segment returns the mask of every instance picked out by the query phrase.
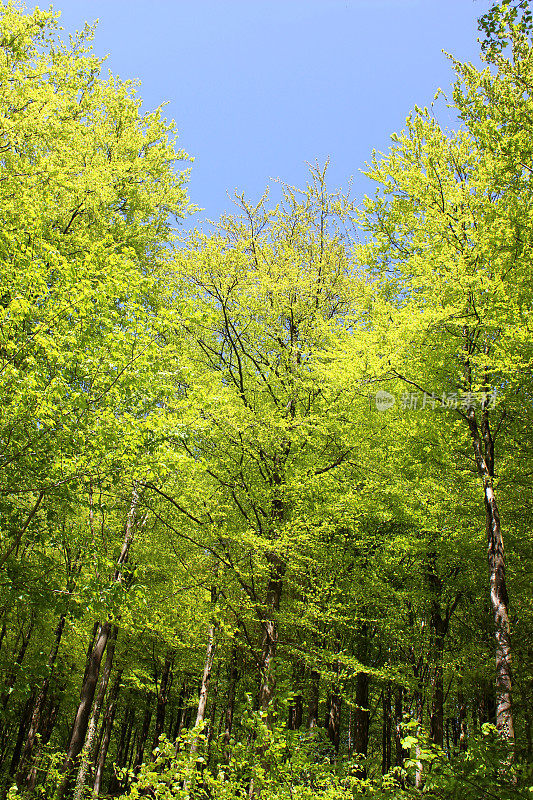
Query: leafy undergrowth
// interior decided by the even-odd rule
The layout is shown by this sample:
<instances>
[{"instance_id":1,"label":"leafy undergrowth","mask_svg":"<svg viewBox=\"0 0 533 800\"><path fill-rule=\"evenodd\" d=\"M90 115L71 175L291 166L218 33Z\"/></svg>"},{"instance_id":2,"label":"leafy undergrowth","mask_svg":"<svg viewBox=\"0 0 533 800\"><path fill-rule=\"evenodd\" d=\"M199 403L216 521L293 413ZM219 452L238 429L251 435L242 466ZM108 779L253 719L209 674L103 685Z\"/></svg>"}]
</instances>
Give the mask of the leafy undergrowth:
<instances>
[{"instance_id":1,"label":"leafy undergrowth","mask_svg":"<svg viewBox=\"0 0 533 800\"><path fill-rule=\"evenodd\" d=\"M412 755L401 768L395 767L386 776L364 777L364 764L354 759L344 759L338 764L332 763L332 753L320 730L300 732L288 730L284 725L270 729L258 715L250 714L248 722L249 735L246 741L232 742L230 756L218 751L213 766L208 767L200 751L208 745L201 730L185 731L176 745L162 737L153 762L144 764L123 800L151 797L155 800L210 800L233 800L237 798L260 798L266 800L350 800L369 796L375 800L414 800L418 798L441 800L532 800L531 772L514 760L512 754L493 726L484 725L482 735L470 741L468 751L449 757L441 750L429 744L425 738L407 734L403 742ZM191 756L190 747L193 740L198 742L198 752ZM420 781L415 787L417 773Z\"/></svg>"}]
</instances>

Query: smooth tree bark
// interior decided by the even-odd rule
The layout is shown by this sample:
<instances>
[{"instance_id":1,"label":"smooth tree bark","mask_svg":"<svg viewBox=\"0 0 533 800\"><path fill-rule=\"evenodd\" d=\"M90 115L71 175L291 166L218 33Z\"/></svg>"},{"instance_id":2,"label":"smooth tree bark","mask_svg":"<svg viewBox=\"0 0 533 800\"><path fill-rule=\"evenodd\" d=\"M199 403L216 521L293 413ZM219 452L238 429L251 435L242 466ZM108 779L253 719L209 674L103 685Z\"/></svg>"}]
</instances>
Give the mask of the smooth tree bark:
<instances>
[{"instance_id":1,"label":"smooth tree bark","mask_svg":"<svg viewBox=\"0 0 533 800\"><path fill-rule=\"evenodd\" d=\"M157 697L157 702L156 717L152 750L158 746L159 738L163 733L169 693L172 681L171 678L171 671L174 659L174 653L168 651L166 655L161 675Z\"/></svg>"},{"instance_id":2,"label":"smooth tree bark","mask_svg":"<svg viewBox=\"0 0 533 800\"><path fill-rule=\"evenodd\" d=\"M110 620L98 624L98 631L87 663L78 706L62 771L63 776L55 793L55 800L62 800L68 787L79 756L83 747L88 727L102 659L111 632L114 627ZM113 581L120 584L123 580L123 571L129 557L131 547L134 537L139 496L137 483L134 483L129 510L124 527L124 538L113 576Z\"/></svg>"},{"instance_id":3,"label":"smooth tree bark","mask_svg":"<svg viewBox=\"0 0 533 800\"><path fill-rule=\"evenodd\" d=\"M197 712L194 727L198 726L204 721L213 664L216 648L216 636L218 628L218 624L212 619L208 629L208 637L205 661L200 688ZM190 751L191 756L197 752L199 740L196 735L191 742Z\"/></svg>"},{"instance_id":4,"label":"smooth tree bark","mask_svg":"<svg viewBox=\"0 0 533 800\"><path fill-rule=\"evenodd\" d=\"M128 762L128 757L129 749L135 722L135 708L127 702L121 727L119 741L117 746L116 765L119 769L124 767ZM116 794L121 790L121 785L117 777L116 770L112 774L109 782L108 793L112 795Z\"/></svg>"},{"instance_id":5,"label":"smooth tree bark","mask_svg":"<svg viewBox=\"0 0 533 800\"><path fill-rule=\"evenodd\" d=\"M217 666L216 677L212 696L207 735L207 759L208 764L210 760L211 749L214 736L216 716L218 703L221 662L219 661Z\"/></svg>"},{"instance_id":6,"label":"smooth tree bark","mask_svg":"<svg viewBox=\"0 0 533 800\"><path fill-rule=\"evenodd\" d=\"M123 667L117 672L109 697L103 721L103 733L97 760L93 788L93 798L97 798L101 794L103 777L114 722L121 683Z\"/></svg>"},{"instance_id":7,"label":"smooth tree bark","mask_svg":"<svg viewBox=\"0 0 533 800\"><path fill-rule=\"evenodd\" d=\"M359 672L356 677L356 694L355 698L356 706L354 712L354 752L366 760L368 752L369 734L369 719L370 715L369 704L369 690L370 682L369 675L365 672ZM357 771L358 777L365 778L367 773L366 766L360 766Z\"/></svg>"},{"instance_id":8,"label":"smooth tree bark","mask_svg":"<svg viewBox=\"0 0 533 800\"><path fill-rule=\"evenodd\" d=\"M61 614L54 635L54 641L48 658L47 673L40 687L35 703L26 740L22 752L17 772L17 784L20 788L24 787L30 791L34 790L37 774L32 762L43 711L55 665L66 621L66 614Z\"/></svg>"},{"instance_id":9,"label":"smooth tree bark","mask_svg":"<svg viewBox=\"0 0 533 800\"><path fill-rule=\"evenodd\" d=\"M84 791L85 783L88 771L93 759L93 753L100 715L104 700L113 664L117 636L118 634L118 628L115 624L110 633L109 637L105 662L88 726L84 744L81 753L80 765L78 772L73 796L73 800L81 800Z\"/></svg>"},{"instance_id":10,"label":"smooth tree bark","mask_svg":"<svg viewBox=\"0 0 533 800\"><path fill-rule=\"evenodd\" d=\"M98 679L101 661L107 644L112 627L112 623L108 621L100 625L98 633L91 655L84 683L83 683L79 702L72 730L68 749L62 770L63 776L56 791L55 800L62 800L68 787L77 759L80 754L84 744Z\"/></svg>"},{"instance_id":11,"label":"smooth tree bark","mask_svg":"<svg viewBox=\"0 0 533 800\"><path fill-rule=\"evenodd\" d=\"M278 629L277 615L279 611L283 587L283 579L286 569L286 562L273 552L267 554L267 560L269 567L269 578L267 588L265 613L262 622L263 633L262 642L262 649L260 663L260 686L258 698L259 709L266 715L268 723L268 711L275 692L275 678L273 667L276 654L279 634Z\"/></svg>"},{"instance_id":12,"label":"smooth tree bark","mask_svg":"<svg viewBox=\"0 0 533 800\"><path fill-rule=\"evenodd\" d=\"M369 704L370 676L366 671L359 671L356 676L354 720L354 752L361 757L363 765L357 768L357 777L366 778L367 772L365 763L368 752L370 715ZM368 621L363 621L359 627L358 657L362 665L368 664L370 642Z\"/></svg>"},{"instance_id":13,"label":"smooth tree bark","mask_svg":"<svg viewBox=\"0 0 533 800\"><path fill-rule=\"evenodd\" d=\"M31 720L32 712L35 700L35 691L33 691L24 706L20 719L17 736L11 760L9 771L10 777L14 775L17 769L19 763L24 742Z\"/></svg>"},{"instance_id":14,"label":"smooth tree bark","mask_svg":"<svg viewBox=\"0 0 533 800\"><path fill-rule=\"evenodd\" d=\"M35 618L32 613L29 626L25 634L22 627L19 634L22 640L19 650L6 679L3 691L0 700L1 707L5 711L9 703L15 683L27 650L31 638L35 623Z\"/></svg>"},{"instance_id":15,"label":"smooth tree bark","mask_svg":"<svg viewBox=\"0 0 533 800\"><path fill-rule=\"evenodd\" d=\"M328 737L333 747L336 759L339 751L340 741L341 706L342 702L341 697L338 691L338 687L336 687L328 697L325 720L325 726Z\"/></svg>"},{"instance_id":16,"label":"smooth tree bark","mask_svg":"<svg viewBox=\"0 0 533 800\"><path fill-rule=\"evenodd\" d=\"M153 706L154 694L150 690L146 695L145 713L144 714L142 726L138 734L135 758L133 765L133 769L136 774L138 772L143 762L144 753L149 732L153 711Z\"/></svg>"},{"instance_id":17,"label":"smooth tree bark","mask_svg":"<svg viewBox=\"0 0 533 800\"><path fill-rule=\"evenodd\" d=\"M395 752L395 766L402 767L405 759L409 757L409 751L403 748L402 744L403 732L402 728L403 722L403 703L404 689L400 686L396 686L394 693L394 730Z\"/></svg>"},{"instance_id":18,"label":"smooth tree bark","mask_svg":"<svg viewBox=\"0 0 533 800\"><path fill-rule=\"evenodd\" d=\"M320 678L320 674L316 669L312 669L310 673L310 686L309 691L308 714L307 726L310 730L318 727L319 699Z\"/></svg>"},{"instance_id":19,"label":"smooth tree bark","mask_svg":"<svg viewBox=\"0 0 533 800\"><path fill-rule=\"evenodd\" d=\"M231 738L235 706L237 683L240 677L240 672L239 665L242 654L235 643L232 648L229 668L227 697L226 708L224 719L224 729L223 744L226 763L230 758L230 751L229 747Z\"/></svg>"},{"instance_id":20,"label":"smooth tree bark","mask_svg":"<svg viewBox=\"0 0 533 800\"><path fill-rule=\"evenodd\" d=\"M384 775L388 773L392 765L392 688L389 680L382 691L382 774Z\"/></svg>"},{"instance_id":21,"label":"smooth tree bark","mask_svg":"<svg viewBox=\"0 0 533 800\"><path fill-rule=\"evenodd\" d=\"M476 415L476 409L472 406L467 409L466 416L472 441L477 471L483 485L486 520L490 597L493 616L496 647L496 728L509 740L514 740L514 728L512 702L512 677L511 632L509 613L509 601L506 583L505 552L498 505L494 488L494 442L490 426L488 401L484 401L480 429Z\"/></svg>"}]
</instances>

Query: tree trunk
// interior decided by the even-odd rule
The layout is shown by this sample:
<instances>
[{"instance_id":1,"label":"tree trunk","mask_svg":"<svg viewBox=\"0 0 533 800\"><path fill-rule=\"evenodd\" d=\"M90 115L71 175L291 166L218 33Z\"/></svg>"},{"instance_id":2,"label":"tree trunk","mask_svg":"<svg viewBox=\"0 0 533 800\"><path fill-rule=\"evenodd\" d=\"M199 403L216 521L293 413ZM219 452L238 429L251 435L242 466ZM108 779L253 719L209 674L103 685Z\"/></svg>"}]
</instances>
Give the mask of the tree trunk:
<instances>
[{"instance_id":1,"label":"tree trunk","mask_svg":"<svg viewBox=\"0 0 533 800\"><path fill-rule=\"evenodd\" d=\"M114 722L123 669L121 668L117 673L112 687L107 706L103 723L103 735L98 755L93 788L93 798L97 798L101 792L104 769L110 742L112 729Z\"/></svg>"},{"instance_id":2,"label":"tree trunk","mask_svg":"<svg viewBox=\"0 0 533 800\"><path fill-rule=\"evenodd\" d=\"M293 685L294 695L289 710L288 728L291 730L297 730L302 726L303 718L303 707L302 684L304 676L304 669L302 663L297 661L293 669Z\"/></svg>"},{"instance_id":3,"label":"tree trunk","mask_svg":"<svg viewBox=\"0 0 533 800\"><path fill-rule=\"evenodd\" d=\"M142 726L137 743L137 747L135 759L133 767L135 773L138 772L143 762L144 752L149 731L153 710L153 694L151 691L147 693L145 712Z\"/></svg>"},{"instance_id":4,"label":"tree trunk","mask_svg":"<svg viewBox=\"0 0 533 800\"><path fill-rule=\"evenodd\" d=\"M135 721L135 710L131 705L126 705L124 716L121 728L121 732L119 742L117 749L116 764L118 768L122 768L126 765L128 758L128 754L130 742ZM113 772L110 779L108 789L108 794L115 795L120 791L121 787L120 783L115 772Z\"/></svg>"},{"instance_id":5,"label":"tree trunk","mask_svg":"<svg viewBox=\"0 0 533 800\"><path fill-rule=\"evenodd\" d=\"M0 700L0 704L5 712L9 703L16 680L32 635L35 621L33 615L31 618L29 627L25 636L22 630L22 643L12 668L9 673Z\"/></svg>"},{"instance_id":6,"label":"tree trunk","mask_svg":"<svg viewBox=\"0 0 533 800\"><path fill-rule=\"evenodd\" d=\"M273 670L273 664L276 653L278 640L278 626L276 615L279 610L283 586L283 578L286 568L285 562L272 553L268 553L267 557L269 564L270 575L267 588L266 605L266 617L263 622L262 654L260 664L260 687L258 699L260 709L265 715L269 725L268 713L275 689L275 678Z\"/></svg>"},{"instance_id":7,"label":"tree trunk","mask_svg":"<svg viewBox=\"0 0 533 800\"><path fill-rule=\"evenodd\" d=\"M107 621L100 625L98 633L91 655L81 692L80 699L73 726L67 754L62 769L63 777L56 791L55 800L62 800L65 794L78 758L84 743L88 725L102 658L111 630L111 623Z\"/></svg>"},{"instance_id":8,"label":"tree trunk","mask_svg":"<svg viewBox=\"0 0 533 800\"><path fill-rule=\"evenodd\" d=\"M158 746L159 738L163 732L170 685L170 678L174 655L169 651L166 656L161 676L157 700L156 720L155 725L152 751Z\"/></svg>"},{"instance_id":9,"label":"tree trunk","mask_svg":"<svg viewBox=\"0 0 533 800\"><path fill-rule=\"evenodd\" d=\"M392 764L392 692L390 681L388 681L382 692L382 708L383 712L382 727L382 774L386 775L391 768Z\"/></svg>"},{"instance_id":10,"label":"tree trunk","mask_svg":"<svg viewBox=\"0 0 533 800\"><path fill-rule=\"evenodd\" d=\"M212 743L214 736L219 689L219 684L221 664L220 661L218 663L214 688L212 695L212 700L211 704L210 717L207 736L207 761L209 764Z\"/></svg>"},{"instance_id":11,"label":"tree trunk","mask_svg":"<svg viewBox=\"0 0 533 800\"><path fill-rule=\"evenodd\" d=\"M334 749L335 757L338 755L340 742L341 703L341 698L337 686L330 696L329 694L326 714L325 725L329 739Z\"/></svg>"},{"instance_id":12,"label":"tree trunk","mask_svg":"<svg viewBox=\"0 0 533 800\"><path fill-rule=\"evenodd\" d=\"M52 677L66 620L66 614L61 614L55 632L54 641L49 655L47 674L41 686L34 706L29 729L22 753L17 773L17 784L21 790L23 786L31 792L34 788L37 774L32 765L35 747L43 710L47 698L50 681Z\"/></svg>"},{"instance_id":13,"label":"tree trunk","mask_svg":"<svg viewBox=\"0 0 533 800\"><path fill-rule=\"evenodd\" d=\"M483 484L487 531L490 597L493 615L496 645L496 726L500 733L509 740L514 740L512 701L511 639L505 571L505 554L498 506L493 485L494 473L494 443L491 434L487 407L482 411L482 427L481 434L477 422L475 408L471 406L467 411L467 420L472 440L477 470Z\"/></svg>"},{"instance_id":14,"label":"tree trunk","mask_svg":"<svg viewBox=\"0 0 533 800\"><path fill-rule=\"evenodd\" d=\"M435 602L432 617L432 623L435 633L434 665L433 696L432 709L430 721L430 738L433 743L442 748L444 741L444 702L443 669L444 640L448 626L445 619L442 618L440 611L440 605Z\"/></svg>"},{"instance_id":15,"label":"tree trunk","mask_svg":"<svg viewBox=\"0 0 533 800\"><path fill-rule=\"evenodd\" d=\"M99 673L101 661L109 636L112 627L110 621L99 624L97 635L86 665L86 669L81 691L80 700L72 730L68 750L63 766L63 777L55 793L54 800L62 800L68 785L78 757L84 744ZM137 509L139 497L137 483L134 483L129 511L126 520L124 528L124 539L113 577L115 584L123 581L123 568L129 558L130 549L134 537Z\"/></svg>"},{"instance_id":16,"label":"tree trunk","mask_svg":"<svg viewBox=\"0 0 533 800\"><path fill-rule=\"evenodd\" d=\"M207 702L209 686L216 646L216 640L217 624L211 621L208 631L208 640L204 667L200 689L197 713L195 723L195 728L204 721L205 713ZM196 735L191 742L190 752L191 756L196 753L198 746L198 738Z\"/></svg>"},{"instance_id":17,"label":"tree trunk","mask_svg":"<svg viewBox=\"0 0 533 800\"><path fill-rule=\"evenodd\" d=\"M459 750L465 752L468 748L467 711L467 709L464 694L461 685L458 691L457 700L459 708Z\"/></svg>"},{"instance_id":18,"label":"tree trunk","mask_svg":"<svg viewBox=\"0 0 533 800\"><path fill-rule=\"evenodd\" d=\"M356 683L356 707L354 713L354 752L366 759L368 751L369 731L369 677L367 673L361 672L357 674ZM366 778L366 767L362 767L357 769L357 776L361 778Z\"/></svg>"},{"instance_id":19,"label":"tree trunk","mask_svg":"<svg viewBox=\"0 0 533 800\"><path fill-rule=\"evenodd\" d=\"M319 699L319 695L320 673L316 670L311 670L310 677L310 691L308 709L308 719L307 726L309 729L318 728Z\"/></svg>"},{"instance_id":20,"label":"tree trunk","mask_svg":"<svg viewBox=\"0 0 533 800\"><path fill-rule=\"evenodd\" d=\"M402 725L403 723L403 696L404 692L403 687L399 686L395 688L394 699L394 719L395 731L394 735L395 741L395 766L403 767L404 759L409 756L409 751L403 748L401 742L403 735Z\"/></svg>"},{"instance_id":21,"label":"tree trunk","mask_svg":"<svg viewBox=\"0 0 533 800\"><path fill-rule=\"evenodd\" d=\"M115 624L110 632L107 650L106 659L88 727L81 755L81 759L74 792L73 800L81 800L84 789L87 773L93 758L93 752L101 709L103 704L113 663L118 628Z\"/></svg>"},{"instance_id":22,"label":"tree trunk","mask_svg":"<svg viewBox=\"0 0 533 800\"><path fill-rule=\"evenodd\" d=\"M20 762L21 753L27 731L30 724L31 723L32 711L35 699L35 693L32 693L25 705L21 717L17 737L12 755L9 772L10 777L14 775Z\"/></svg>"},{"instance_id":23,"label":"tree trunk","mask_svg":"<svg viewBox=\"0 0 533 800\"><path fill-rule=\"evenodd\" d=\"M176 742L183 727L185 712L185 705L187 694L187 689L188 683L187 678L184 678L180 691L178 702L176 717L174 724L173 730L170 731L170 737L172 741Z\"/></svg>"},{"instance_id":24,"label":"tree trunk","mask_svg":"<svg viewBox=\"0 0 533 800\"><path fill-rule=\"evenodd\" d=\"M229 680L227 701L224 726L224 732L223 743L226 763L230 757L229 747L233 723L237 683L240 677L239 664L239 650L235 644L233 644L229 672Z\"/></svg>"}]
</instances>

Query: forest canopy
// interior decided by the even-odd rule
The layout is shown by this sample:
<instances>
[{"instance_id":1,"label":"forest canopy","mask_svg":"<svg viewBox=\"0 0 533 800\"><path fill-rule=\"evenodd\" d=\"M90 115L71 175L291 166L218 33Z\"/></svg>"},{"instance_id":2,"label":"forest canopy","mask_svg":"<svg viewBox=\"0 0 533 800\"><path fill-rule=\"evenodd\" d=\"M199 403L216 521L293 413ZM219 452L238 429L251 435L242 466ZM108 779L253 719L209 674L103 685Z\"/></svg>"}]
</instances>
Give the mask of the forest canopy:
<instances>
[{"instance_id":1,"label":"forest canopy","mask_svg":"<svg viewBox=\"0 0 533 800\"><path fill-rule=\"evenodd\" d=\"M435 108L414 108L386 154L374 153L365 170L374 192L358 200L328 186L328 164L314 163L303 189L282 184L279 203L235 194L235 207L207 231L180 232L179 224L195 210L187 195L190 156L178 147L176 127L158 109L144 114L134 84L103 73L89 25L65 42L55 13L0 2L0 797L59 800L112 797L322 800L446 798L520 800L533 790L532 693L533 271L532 16L527 0L501 0L479 19L482 67L450 58L456 130L442 128Z\"/></svg>"}]
</instances>

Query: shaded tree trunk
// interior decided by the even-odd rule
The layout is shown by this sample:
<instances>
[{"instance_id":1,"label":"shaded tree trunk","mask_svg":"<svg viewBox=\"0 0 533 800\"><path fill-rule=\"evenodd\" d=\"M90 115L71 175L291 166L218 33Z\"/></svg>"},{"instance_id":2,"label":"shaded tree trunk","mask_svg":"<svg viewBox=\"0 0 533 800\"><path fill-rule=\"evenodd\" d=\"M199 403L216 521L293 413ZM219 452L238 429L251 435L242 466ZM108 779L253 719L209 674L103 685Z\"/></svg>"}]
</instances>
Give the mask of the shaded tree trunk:
<instances>
[{"instance_id":1,"label":"shaded tree trunk","mask_svg":"<svg viewBox=\"0 0 533 800\"><path fill-rule=\"evenodd\" d=\"M291 730L297 730L302 726L303 720L303 699L301 683L304 677L304 670L301 663L297 662L293 669L293 683L294 695L289 709L288 728Z\"/></svg>"},{"instance_id":2,"label":"shaded tree trunk","mask_svg":"<svg viewBox=\"0 0 533 800\"><path fill-rule=\"evenodd\" d=\"M35 693L33 692L25 704L20 720L17 737L12 755L9 772L10 777L14 775L20 762L21 753L26 735L31 722L32 712L35 700Z\"/></svg>"},{"instance_id":3,"label":"shaded tree trunk","mask_svg":"<svg viewBox=\"0 0 533 800\"><path fill-rule=\"evenodd\" d=\"M116 675L110 694L103 722L103 735L98 754L93 787L93 797L96 799L101 792L104 769L110 742L112 729L115 717L116 710L123 670L119 669Z\"/></svg>"},{"instance_id":4,"label":"shaded tree trunk","mask_svg":"<svg viewBox=\"0 0 533 800\"><path fill-rule=\"evenodd\" d=\"M61 614L55 632L54 641L49 655L47 674L41 686L35 702L26 741L22 752L17 774L17 784L21 789L24 785L30 792L34 790L36 778L36 771L32 768L33 757L42 715L55 665L66 620L66 614Z\"/></svg>"},{"instance_id":5,"label":"shaded tree trunk","mask_svg":"<svg viewBox=\"0 0 533 800\"><path fill-rule=\"evenodd\" d=\"M260 664L260 688L258 698L259 707L266 714L268 723L268 712L275 690L275 677L273 669L273 663L276 655L278 639L278 623L276 617L279 610L283 587L283 577L286 570L286 563L272 552L267 555L269 565L269 579L267 587L266 604L266 617L262 622L263 631L262 646L262 652Z\"/></svg>"},{"instance_id":6,"label":"shaded tree trunk","mask_svg":"<svg viewBox=\"0 0 533 800\"><path fill-rule=\"evenodd\" d=\"M409 756L409 751L404 749L402 746L401 741L403 737L402 725L403 721L403 696L404 692L403 687L398 686L395 690L394 695L394 723L395 729L394 733L395 745L395 766L399 766L402 767L405 759Z\"/></svg>"},{"instance_id":7,"label":"shaded tree trunk","mask_svg":"<svg viewBox=\"0 0 533 800\"><path fill-rule=\"evenodd\" d=\"M109 635L106 658L91 716L88 726L85 741L81 754L81 759L74 792L73 800L81 800L85 784L86 776L93 758L93 752L101 709L103 704L113 663L118 627L114 625Z\"/></svg>"},{"instance_id":8,"label":"shaded tree trunk","mask_svg":"<svg viewBox=\"0 0 533 800\"><path fill-rule=\"evenodd\" d=\"M173 653L168 652L166 656L161 676L157 700L156 719L155 724L153 744L153 750L157 747L160 737L163 732L168 699L168 695L170 688L170 682L171 670L174 659Z\"/></svg>"},{"instance_id":9,"label":"shaded tree trunk","mask_svg":"<svg viewBox=\"0 0 533 800\"><path fill-rule=\"evenodd\" d=\"M229 670L229 677L227 701L224 723L224 732L223 743L226 763L230 757L229 747L233 723L237 683L240 677L239 662L239 657L240 653L235 643L232 648L230 665Z\"/></svg>"},{"instance_id":10,"label":"shaded tree trunk","mask_svg":"<svg viewBox=\"0 0 533 800\"><path fill-rule=\"evenodd\" d=\"M334 748L335 756L337 756L339 751L340 739L341 707L341 698L337 686L334 691L329 695L328 699L325 722L325 725L329 739Z\"/></svg>"},{"instance_id":11,"label":"shaded tree trunk","mask_svg":"<svg viewBox=\"0 0 533 800\"><path fill-rule=\"evenodd\" d=\"M121 730L119 742L117 748L116 764L118 768L122 768L127 764L129 748L135 721L135 709L128 704L125 709L123 721L121 726ZM119 792L121 787L120 783L114 771L109 782L108 793L113 795Z\"/></svg>"},{"instance_id":12,"label":"shaded tree trunk","mask_svg":"<svg viewBox=\"0 0 533 800\"><path fill-rule=\"evenodd\" d=\"M310 689L308 709L308 717L307 728L312 729L318 727L319 699L319 695L320 673L316 670L311 670L310 677Z\"/></svg>"},{"instance_id":13,"label":"shaded tree trunk","mask_svg":"<svg viewBox=\"0 0 533 800\"><path fill-rule=\"evenodd\" d=\"M369 677L367 673L359 672L356 678L356 707L354 711L354 752L365 758L368 753L369 731ZM357 777L366 778L366 767L362 767L357 770Z\"/></svg>"},{"instance_id":14,"label":"shaded tree trunk","mask_svg":"<svg viewBox=\"0 0 533 800\"><path fill-rule=\"evenodd\" d=\"M457 700L459 709L459 747L460 751L465 752L468 748L467 712L467 707L461 684L458 690Z\"/></svg>"},{"instance_id":15,"label":"shaded tree trunk","mask_svg":"<svg viewBox=\"0 0 533 800\"><path fill-rule=\"evenodd\" d=\"M0 700L0 704L5 712L9 703L15 683L27 649L34 627L35 619L32 615L26 635L21 628L22 643L20 647L16 658L6 680Z\"/></svg>"},{"instance_id":16,"label":"shaded tree trunk","mask_svg":"<svg viewBox=\"0 0 533 800\"><path fill-rule=\"evenodd\" d=\"M133 767L135 774L139 771L140 767L143 762L144 753L148 736L153 710L153 701L154 697L153 692L148 692L146 696L146 704L142 727L139 733L135 759Z\"/></svg>"},{"instance_id":17,"label":"shaded tree trunk","mask_svg":"<svg viewBox=\"0 0 533 800\"><path fill-rule=\"evenodd\" d=\"M68 749L62 771L63 776L56 791L55 800L62 800L65 794L78 758L84 744L88 726L102 658L111 630L111 622L105 622L99 626L98 634L92 651L90 660L81 692L80 699L73 726Z\"/></svg>"},{"instance_id":18,"label":"shaded tree trunk","mask_svg":"<svg viewBox=\"0 0 533 800\"><path fill-rule=\"evenodd\" d=\"M383 713L382 722L382 774L384 775L388 773L392 765L392 691L390 681L388 681L382 692L382 709Z\"/></svg>"}]
</instances>

